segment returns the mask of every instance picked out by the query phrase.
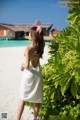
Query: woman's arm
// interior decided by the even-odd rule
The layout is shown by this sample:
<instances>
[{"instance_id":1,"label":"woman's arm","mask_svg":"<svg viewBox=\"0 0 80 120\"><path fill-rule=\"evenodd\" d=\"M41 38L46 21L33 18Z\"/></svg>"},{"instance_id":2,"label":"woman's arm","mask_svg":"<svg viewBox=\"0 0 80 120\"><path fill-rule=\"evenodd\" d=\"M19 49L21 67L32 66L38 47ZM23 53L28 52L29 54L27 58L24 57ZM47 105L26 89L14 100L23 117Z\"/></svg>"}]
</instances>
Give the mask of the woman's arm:
<instances>
[{"instance_id":1,"label":"woman's arm","mask_svg":"<svg viewBox=\"0 0 80 120\"><path fill-rule=\"evenodd\" d=\"M27 47L25 51L25 64L24 62L21 66L21 71L23 71L25 69L29 68L29 51L30 51L28 47Z\"/></svg>"}]
</instances>

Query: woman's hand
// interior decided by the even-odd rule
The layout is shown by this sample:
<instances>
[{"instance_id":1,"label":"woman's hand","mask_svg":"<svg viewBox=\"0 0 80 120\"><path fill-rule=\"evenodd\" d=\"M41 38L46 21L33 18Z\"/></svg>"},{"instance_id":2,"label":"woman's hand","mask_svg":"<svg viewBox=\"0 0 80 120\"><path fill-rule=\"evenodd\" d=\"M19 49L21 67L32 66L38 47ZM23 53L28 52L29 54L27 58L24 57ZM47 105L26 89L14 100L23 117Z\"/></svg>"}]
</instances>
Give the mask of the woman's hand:
<instances>
[{"instance_id":1,"label":"woman's hand","mask_svg":"<svg viewBox=\"0 0 80 120\"><path fill-rule=\"evenodd\" d=\"M22 64L21 66L21 70L22 72L25 68L24 69L24 64Z\"/></svg>"}]
</instances>

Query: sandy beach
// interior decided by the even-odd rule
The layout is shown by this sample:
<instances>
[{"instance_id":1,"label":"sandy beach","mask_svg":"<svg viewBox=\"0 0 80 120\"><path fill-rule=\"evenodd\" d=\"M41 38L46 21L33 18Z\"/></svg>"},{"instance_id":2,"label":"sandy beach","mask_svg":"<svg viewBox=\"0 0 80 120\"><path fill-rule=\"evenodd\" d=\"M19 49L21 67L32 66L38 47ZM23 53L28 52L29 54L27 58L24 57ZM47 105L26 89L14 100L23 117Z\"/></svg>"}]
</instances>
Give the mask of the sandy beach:
<instances>
[{"instance_id":1,"label":"sandy beach","mask_svg":"<svg viewBox=\"0 0 80 120\"><path fill-rule=\"evenodd\" d=\"M4 120L2 119L5 118L5 119L6 120L16 120L17 110L17 108L19 100L19 93L20 83L21 75L20 66L24 61L24 53L25 47L2 47L4 48L0 48L0 120ZM23 113L22 118L21 120L33 120L33 115L30 113L34 110L32 110L28 107L26 106ZM46 64L49 57L48 52L48 48L49 47L45 46L43 57L44 58L40 60L41 65L44 64ZM4 116L5 115L6 115L8 116ZM6 118L4 117L6 117L8 118Z\"/></svg>"}]
</instances>

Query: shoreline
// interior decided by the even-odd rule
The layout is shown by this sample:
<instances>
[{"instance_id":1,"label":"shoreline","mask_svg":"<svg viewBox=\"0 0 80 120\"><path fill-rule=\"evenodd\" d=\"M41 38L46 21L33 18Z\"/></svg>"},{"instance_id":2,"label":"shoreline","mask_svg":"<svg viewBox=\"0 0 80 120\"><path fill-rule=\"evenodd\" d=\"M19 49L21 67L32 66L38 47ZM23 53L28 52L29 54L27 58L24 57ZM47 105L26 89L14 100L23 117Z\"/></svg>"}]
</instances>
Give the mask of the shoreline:
<instances>
[{"instance_id":1,"label":"shoreline","mask_svg":"<svg viewBox=\"0 0 80 120\"><path fill-rule=\"evenodd\" d=\"M19 93L20 83L21 75L20 66L24 61L24 50L26 46L21 46L19 47L0 47L0 86L1 84L0 91L0 114L3 113L7 113L7 119L10 120L16 120L17 106L18 106L19 98ZM32 110L33 112L33 110L26 106L24 110L24 112L22 116L22 119L25 120L25 119L28 120L33 120ZM43 59L40 59L40 61L41 65L46 64L49 57L48 52L49 51L48 46L45 46L44 50Z\"/></svg>"},{"instance_id":2,"label":"shoreline","mask_svg":"<svg viewBox=\"0 0 80 120\"><path fill-rule=\"evenodd\" d=\"M29 36L24 37L26 38L21 39L17 39L5 37L0 37L0 40L29 40ZM44 36L44 41L49 41L54 37L51 36Z\"/></svg>"}]
</instances>

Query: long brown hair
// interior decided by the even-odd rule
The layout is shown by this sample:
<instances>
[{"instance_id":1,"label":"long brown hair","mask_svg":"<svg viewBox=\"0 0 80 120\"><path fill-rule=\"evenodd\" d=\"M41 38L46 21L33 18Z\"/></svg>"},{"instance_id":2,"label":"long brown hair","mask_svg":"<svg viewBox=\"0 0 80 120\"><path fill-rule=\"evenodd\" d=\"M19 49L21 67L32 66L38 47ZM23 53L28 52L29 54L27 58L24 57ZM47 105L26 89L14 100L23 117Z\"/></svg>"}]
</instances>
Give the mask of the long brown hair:
<instances>
[{"instance_id":1,"label":"long brown hair","mask_svg":"<svg viewBox=\"0 0 80 120\"><path fill-rule=\"evenodd\" d=\"M43 36L43 31L42 30L40 31L36 31L38 30L31 29L31 33L30 31L31 37L33 41L36 45L35 50L36 50L36 54L40 54L39 55L41 59L44 51L44 48L45 44Z\"/></svg>"}]
</instances>

